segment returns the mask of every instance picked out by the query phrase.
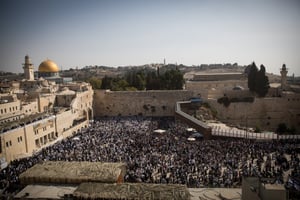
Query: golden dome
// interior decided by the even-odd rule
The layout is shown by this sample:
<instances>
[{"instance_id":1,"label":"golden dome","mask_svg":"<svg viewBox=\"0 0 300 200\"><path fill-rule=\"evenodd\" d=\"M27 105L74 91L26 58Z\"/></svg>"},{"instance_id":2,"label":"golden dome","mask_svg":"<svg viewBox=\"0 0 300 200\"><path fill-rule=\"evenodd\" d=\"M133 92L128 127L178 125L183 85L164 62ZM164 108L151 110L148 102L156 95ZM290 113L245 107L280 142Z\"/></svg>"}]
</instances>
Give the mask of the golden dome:
<instances>
[{"instance_id":1,"label":"golden dome","mask_svg":"<svg viewBox=\"0 0 300 200\"><path fill-rule=\"evenodd\" d=\"M52 61L48 59L44 61L39 65L38 71L41 72L59 72L59 67Z\"/></svg>"}]
</instances>

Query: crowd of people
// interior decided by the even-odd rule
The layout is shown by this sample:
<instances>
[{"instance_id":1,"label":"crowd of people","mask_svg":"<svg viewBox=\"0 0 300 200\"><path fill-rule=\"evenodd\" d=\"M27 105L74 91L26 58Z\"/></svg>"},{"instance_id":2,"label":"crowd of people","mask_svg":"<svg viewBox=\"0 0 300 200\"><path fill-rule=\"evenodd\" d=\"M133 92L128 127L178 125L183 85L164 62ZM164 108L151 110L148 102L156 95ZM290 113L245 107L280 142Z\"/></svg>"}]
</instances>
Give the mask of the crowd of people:
<instances>
[{"instance_id":1,"label":"crowd of people","mask_svg":"<svg viewBox=\"0 0 300 200\"><path fill-rule=\"evenodd\" d=\"M187 126L171 119L158 119L139 117L122 118L116 117L96 120L87 128L80 131L73 136L60 141L53 145L43 149L31 157L11 162L8 166L0 172L0 187L8 193L16 191L20 188L18 175L37 163L45 161L79 161L102 162L124 162L128 165L125 177L125 182L137 182L169 184L185 184L189 187L237 187L241 186L243 176L254 176L270 178L279 183L287 182L287 175L300 176L300 155L298 151L300 141L260 141L241 139L220 138L208 140L201 140L191 141L187 140L188 135ZM155 133L155 129L163 129L166 131Z\"/></svg>"}]
</instances>

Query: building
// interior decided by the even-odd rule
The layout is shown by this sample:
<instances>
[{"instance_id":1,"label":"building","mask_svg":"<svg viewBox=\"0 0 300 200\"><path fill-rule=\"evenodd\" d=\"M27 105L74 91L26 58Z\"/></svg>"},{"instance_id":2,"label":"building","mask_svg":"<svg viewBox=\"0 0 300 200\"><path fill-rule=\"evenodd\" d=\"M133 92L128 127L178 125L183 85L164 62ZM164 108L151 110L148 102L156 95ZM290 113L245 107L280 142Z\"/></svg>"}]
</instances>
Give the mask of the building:
<instances>
[{"instance_id":1,"label":"building","mask_svg":"<svg viewBox=\"0 0 300 200\"><path fill-rule=\"evenodd\" d=\"M54 161L48 161L40 164L37 164L21 174L20 179L21 183L26 187L15 196L14 199L96 199L147 199L156 200L163 199L167 200L175 199L190 200L191 195L185 185L173 184L157 184L135 183L124 183L123 181L126 171L126 163L113 163L91 162L76 162Z\"/></svg>"},{"instance_id":2,"label":"building","mask_svg":"<svg viewBox=\"0 0 300 200\"><path fill-rule=\"evenodd\" d=\"M192 79L186 81L186 89L192 91L193 91L195 96L198 96L204 99L213 98L217 96L221 96L228 91L232 90L237 87L242 88L247 88L247 77L245 74L241 73L196 73L198 74L194 74Z\"/></svg>"},{"instance_id":3,"label":"building","mask_svg":"<svg viewBox=\"0 0 300 200\"><path fill-rule=\"evenodd\" d=\"M243 178L242 191L242 200L270 200L268 199L277 200L286 200L288 195L286 190L283 184L269 183L259 179L258 177L245 177Z\"/></svg>"},{"instance_id":4,"label":"building","mask_svg":"<svg viewBox=\"0 0 300 200\"><path fill-rule=\"evenodd\" d=\"M30 59L28 55L26 55L25 58L25 63L23 64L24 74L25 75L25 79L30 80L34 80L34 69L33 64L32 64Z\"/></svg>"},{"instance_id":5,"label":"building","mask_svg":"<svg viewBox=\"0 0 300 200\"><path fill-rule=\"evenodd\" d=\"M63 83L63 78L59 76L59 68L56 63L55 63L51 60L48 59L44 61L39 65L38 72L38 77L46 80L55 82L59 84L59 83Z\"/></svg>"},{"instance_id":6,"label":"building","mask_svg":"<svg viewBox=\"0 0 300 200\"><path fill-rule=\"evenodd\" d=\"M35 152L62 139L71 135L82 128L88 126L89 120L93 118L93 112L92 108L93 102L93 91L90 84L83 82L72 82L64 83L59 75L58 67L54 62L49 60L42 62L39 68L40 78L33 80L33 66L28 56L25 57L24 71L26 79L20 81L16 89L3 92L0 96L0 161L3 168L8 163L13 160L32 155Z\"/></svg>"}]
</instances>

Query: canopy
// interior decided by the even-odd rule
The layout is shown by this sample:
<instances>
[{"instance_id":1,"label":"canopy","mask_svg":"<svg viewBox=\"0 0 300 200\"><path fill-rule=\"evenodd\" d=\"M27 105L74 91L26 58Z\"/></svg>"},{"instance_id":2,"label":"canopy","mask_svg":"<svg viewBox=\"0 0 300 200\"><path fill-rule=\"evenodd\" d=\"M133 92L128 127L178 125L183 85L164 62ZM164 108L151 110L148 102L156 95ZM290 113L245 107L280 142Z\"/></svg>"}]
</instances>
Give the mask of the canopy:
<instances>
[{"instance_id":1,"label":"canopy","mask_svg":"<svg viewBox=\"0 0 300 200\"><path fill-rule=\"evenodd\" d=\"M188 132L192 132L196 130L193 128L188 128L186 129Z\"/></svg>"},{"instance_id":2,"label":"canopy","mask_svg":"<svg viewBox=\"0 0 300 200\"><path fill-rule=\"evenodd\" d=\"M204 137L202 136L204 135L198 132L196 132L192 134L191 137L200 138Z\"/></svg>"},{"instance_id":3,"label":"canopy","mask_svg":"<svg viewBox=\"0 0 300 200\"><path fill-rule=\"evenodd\" d=\"M76 137L72 138L72 140L80 140L80 138L79 137Z\"/></svg>"},{"instance_id":4,"label":"canopy","mask_svg":"<svg viewBox=\"0 0 300 200\"><path fill-rule=\"evenodd\" d=\"M155 133L163 133L167 131L160 129L154 130Z\"/></svg>"},{"instance_id":5,"label":"canopy","mask_svg":"<svg viewBox=\"0 0 300 200\"><path fill-rule=\"evenodd\" d=\"M197 140L193 137L190 137L186 140L190 141L194 141Z\"/></svg>"}]
</instances>

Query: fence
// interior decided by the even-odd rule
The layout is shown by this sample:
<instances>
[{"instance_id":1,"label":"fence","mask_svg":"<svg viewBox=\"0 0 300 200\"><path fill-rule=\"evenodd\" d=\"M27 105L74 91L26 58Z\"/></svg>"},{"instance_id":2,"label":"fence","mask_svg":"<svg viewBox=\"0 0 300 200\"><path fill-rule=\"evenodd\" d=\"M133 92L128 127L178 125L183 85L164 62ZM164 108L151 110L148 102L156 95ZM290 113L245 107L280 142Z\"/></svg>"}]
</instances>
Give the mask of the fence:
<instances>
[{"instance_id":1,"label":"fence","mask_svg":"<svg viewBox=\"0 0 300 200\"><path fill-rule=\"evenodd\" d=\"M275 133L271 132L263 133L259 133L251 132L244 130L239 130L221 129L220 127L216 126L214 127L212 127L212 135L215 136L232 137L237 138L256 139L270 140L275 139L300 139L300 135L279 135Z\"/></svg>"}]
</instances>

